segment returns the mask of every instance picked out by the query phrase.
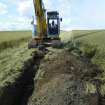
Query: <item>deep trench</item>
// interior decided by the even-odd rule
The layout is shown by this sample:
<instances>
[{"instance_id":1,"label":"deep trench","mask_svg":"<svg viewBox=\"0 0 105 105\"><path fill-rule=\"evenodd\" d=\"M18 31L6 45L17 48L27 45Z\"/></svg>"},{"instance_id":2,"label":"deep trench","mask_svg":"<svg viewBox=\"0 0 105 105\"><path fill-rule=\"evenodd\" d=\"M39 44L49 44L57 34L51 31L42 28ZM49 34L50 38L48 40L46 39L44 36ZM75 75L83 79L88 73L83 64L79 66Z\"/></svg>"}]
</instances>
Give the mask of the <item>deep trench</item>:
<instances>
[{"instance_id":1,"label":"deep trench","mask_svg":"<svg viewBox=\"0 0 105 105\"><path fill-rule=\"evenodd\" d=\"M31 96L35 87L35 83L34 79L39 68L41 60L44 58L45 54L45 53L41 51L42 52L37 51L39 52L34 52L32 55L32 59L30 59L24 63L24 69L23 67L24 71L22 77L20 79L21 82L22 80L22 83L20 82L20 86L22 86L21 92L19 93L21 93L20 96L19 104L16 105L27 105L29 97Z\"/></svg>"},{"instance_id":2,"label":"deep trench","mask_svg":"<svg viewBox=\"0 0 105 105\"><path fill-rule=\"evenodd\" d=\"M29 97L31 96L34 89L35 83L34 79L37 72L39 68L41 60L44 58L45 53L41 52L42 53L38 52L34 52L32 55L32 58L31 58L24 62L24 67L23 65L22 71L23 71L20 76L16 79L15 83L11 84L10 84L6 87L0 88L0 91L3 91L3 93L0 97L0 105L27 105Z\"/></svg>"}]
</instances>

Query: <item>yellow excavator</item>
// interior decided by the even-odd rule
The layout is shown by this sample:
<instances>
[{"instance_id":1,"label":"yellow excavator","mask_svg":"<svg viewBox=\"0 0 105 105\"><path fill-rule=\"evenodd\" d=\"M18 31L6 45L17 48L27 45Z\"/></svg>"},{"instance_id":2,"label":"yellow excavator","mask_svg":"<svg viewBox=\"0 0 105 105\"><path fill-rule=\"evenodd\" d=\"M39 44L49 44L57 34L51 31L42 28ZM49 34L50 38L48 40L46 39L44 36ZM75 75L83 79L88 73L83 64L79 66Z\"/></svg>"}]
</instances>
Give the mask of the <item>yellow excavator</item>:
<instances>
[{"instance_id":1,"label":"yellow excavator","mask_svg":"<svg viewBox=\"0 0 105 105\"><path fill-rule=\"evenodd\" d=\"M28 44L28 48L35 48L42 45L49 46L59 45L61 44L59 36L60 32L60 21L62 21L62 18L59 18L59 13L56 11L52 11L46 12L46 8L45 10L43 2L42 0L33 0L34 7L35 11L36 21L36 29L34 35L34 36ZM33 19L33 21L32 24L34 21Z\"/></svg>"}]
</instances>

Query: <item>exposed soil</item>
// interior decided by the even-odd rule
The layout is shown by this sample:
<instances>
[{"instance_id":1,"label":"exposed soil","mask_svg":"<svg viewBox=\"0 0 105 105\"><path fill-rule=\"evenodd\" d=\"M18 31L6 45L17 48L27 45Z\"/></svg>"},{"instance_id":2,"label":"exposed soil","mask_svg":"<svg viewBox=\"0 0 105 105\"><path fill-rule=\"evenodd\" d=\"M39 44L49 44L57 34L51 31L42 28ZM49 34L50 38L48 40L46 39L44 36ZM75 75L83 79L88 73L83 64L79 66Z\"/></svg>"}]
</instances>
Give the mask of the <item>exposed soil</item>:
<instances>
[{"instance_id":1,"label":"exposed soil","mask_svg":"<svg viewBox=\"0 0 105 105\"><path fill-rule=\"evenodd\" d=\"M91 62L85 62L87 61L85 58L85 60L79 57L77 57L71 54L71 53L67 51L63 51L59 53L57 53L53 52L48 55L44 59L40 66L37 76L36 80L37 80L36 86L34 91L29 101L28 105L105 105L99 89L94 85L92 81L95 81L96 84L97 80L94 79L99 75L101 75L102 71L98 66L91 64ZM91 92L93 93L87 92L86 91L86 84L87 82L91 83L95 87L95 91Z\"/></svg>"}]
</instances>

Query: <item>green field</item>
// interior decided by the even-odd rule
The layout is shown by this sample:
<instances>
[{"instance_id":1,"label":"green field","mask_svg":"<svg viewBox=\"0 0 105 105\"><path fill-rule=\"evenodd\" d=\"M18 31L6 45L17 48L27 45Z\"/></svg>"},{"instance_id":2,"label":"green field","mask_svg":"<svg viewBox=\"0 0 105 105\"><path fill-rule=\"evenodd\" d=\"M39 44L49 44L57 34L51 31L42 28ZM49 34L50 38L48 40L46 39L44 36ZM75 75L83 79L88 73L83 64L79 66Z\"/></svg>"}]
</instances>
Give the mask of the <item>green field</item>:
<instances>
[{"instance_id":1,"label":"green field","mask_svg":"<svg viewBox=\"0 0 105 105\"><path fill-rule=\"evenodd\" d=\"M0 32L0 66L0 85L6 85L6 83L11 82L12 82L20 75L22 66L23 66L24 61L26 61L29 57L30 59L30 54L31 54L33 50L29 50L27 47L27 43L28 41L31 37L31 31L23 31L19 32L18 31L14 32ZM97 64L98 65L103 69L105 70L105 47L104 49L105 41L105 31L103 30L73 30L75 31L67 32L62 32L60 36L62 41L66 43L68 41L73 40L82 42L82 46L84 50L85 49L90 46L95 47L97 46L98 50L94 58L92 59L93 63ZM104 79L103 80L105 79L105 73L103 73L104 76L98 78Z\"/></svg>"},{"instance_id":2,"label":"green field","mask_svg":"<svg viewBox=\"0 0 105 105\"><path fill-rule=\"evenodd\" d=\"M30 59L30 55L32 51L33 50L28 50L27 45L28 41L31 37L31 31L18 31L20 32L16 31L12 32L11 31L9 32L0 32L0 86L2 85L6 85L7 82L13 82L15 81L15 77L16 79L20 74L22 72L21 69L24 63L24 61L26 61L29 57Z\"/></svg>"},{"instance_id":3,"label":"green field","mask_svg":"<svg viewBox=\"0 0 105 105\"><path fill-rule=\"evenodd\" d=\"M101 80L102 82L103 80L103 84L101 88L102 94L105 94L105 82L104 84L105 78L105 46L104 48L105 44L105 30L74 30L73 32L72 30L72 34L73 36L75 41L79 41L81 44L81 49L83 52L87 52L92 50L90 49L96 48L97 50L95 55L92 59L92 63L95 64L97 64L103 71L102 75L99 75L97 78ZM92 89L92 87L89 83L88 85L90 86L88 86L91 91Z\"/></svg>"},{"instance_id":4,"label":"green field","mask_svg":"<svg viewBox=\"0 0 105 105\"><path fill-rule=\"evenodd\" d=\"M88 43L93 45L97 45L99 47L97 48L104 49L105 41L105 30L96 30L86 31L80 30L82 31L75 31L77 30L73 31L73 35L75 39L83 42L84 43Z\"/></svg>"},{"instance_id":5,"label":"green field","mask_svg":"<svg viewBox=\"0 0 105 105\"><path fill-rule=\"evenodd\" d=\"M1 31L0 34L0 43L8 41L18 40L24 38L31 37L31 31Z\"/></svg>"},{"instance_id":6,"label":"green field","mask_svg":"<svg viewBox=\"0 0 105 105\"><path fill-rule=\"evenodd\" d=\"M22 42L27 41L31 38L31 31L1 31L0 34L0 51L4 50L2 49L11 48L17 46Z\"/></svg>"},{"instance_id":7,"label":"green field","mask_svg":"<svg viewBox=\"0 0 105 105\"><path fill-rule=\"evenodd\" d=\"M73 37L74 35L74 40L79 41L83 44L84 49L89 48L87 47L91 46L95 48L97 48L97 52L94 58L93 59L94 62L102 67L102 69L105 69L105 46L104 48L105 44L105 30L90 30L86 31L85 29L85 31L83 30L79 31L81 30L74 30L76 31L72 31Z\"/></svg>"}]
</instances>

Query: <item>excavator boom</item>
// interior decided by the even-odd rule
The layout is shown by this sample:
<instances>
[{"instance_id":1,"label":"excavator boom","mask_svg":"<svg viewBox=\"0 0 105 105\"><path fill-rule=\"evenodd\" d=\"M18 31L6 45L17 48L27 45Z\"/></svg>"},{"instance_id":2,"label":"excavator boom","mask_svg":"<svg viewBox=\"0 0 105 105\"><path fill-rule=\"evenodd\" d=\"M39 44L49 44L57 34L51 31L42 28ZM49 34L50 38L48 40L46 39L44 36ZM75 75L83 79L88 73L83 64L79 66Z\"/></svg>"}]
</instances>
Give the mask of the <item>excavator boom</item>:
<instances>
[{"instance_id":1,"label":"excavator boom","mask_svg":"<svg viewBox=\"0 0 105 105\"><path fill-rule=\"evenodd\" d=\"M35 11L37 26L37 36L40 38L45 38L47 35L47 28L46 15L46 11L44 7L44 5L42 1L43 0L33 0L34 4Z\"/></svg>"}]
</instances>

